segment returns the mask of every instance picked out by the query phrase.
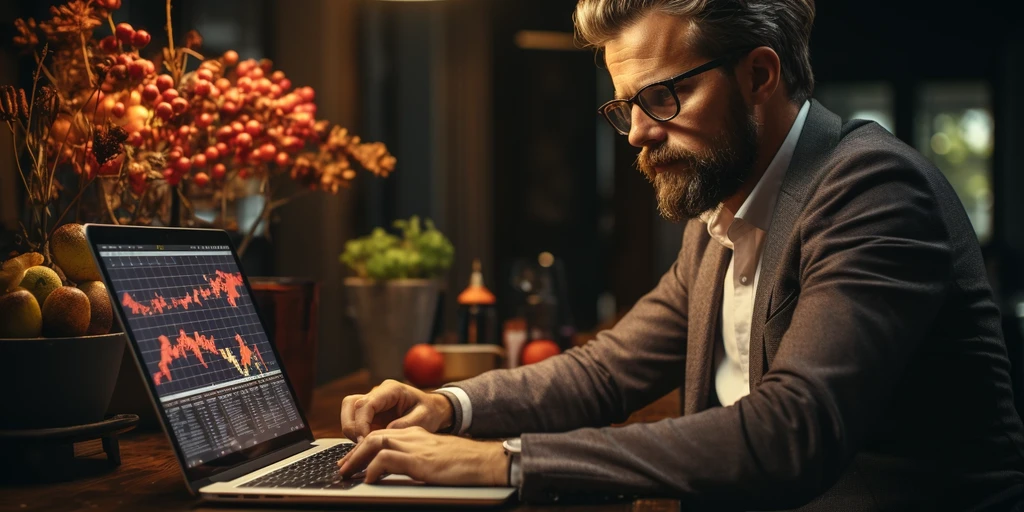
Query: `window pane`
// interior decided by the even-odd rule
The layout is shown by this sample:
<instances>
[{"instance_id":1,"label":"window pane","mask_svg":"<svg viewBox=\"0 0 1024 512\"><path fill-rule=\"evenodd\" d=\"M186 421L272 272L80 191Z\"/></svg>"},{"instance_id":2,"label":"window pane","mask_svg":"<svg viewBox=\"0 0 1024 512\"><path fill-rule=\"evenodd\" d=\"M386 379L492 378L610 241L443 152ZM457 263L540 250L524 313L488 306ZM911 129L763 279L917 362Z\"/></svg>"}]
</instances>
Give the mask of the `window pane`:
<instances>
[{"instance_id":1,"label":"window pane","mask_svg":"<svg viewBox=\"0 0 1024 512\"><path fill-rule=\"evenodd\" d=\"M987 242L991 236L993 200L992 187L992 158L994 134L994 124L991 109L991 94L986 84L985 83L927 84L920 89L916 120L916 147L943 172L958 194L981 242Z\"/></svg>"},{"instance_id":2,"label":"window pane","mask_svg":"<svg viewBox=\"0 0 1024 512\"><path fill-rule=\"evenodd\" d=\"M814 95L824 106L838 115L845 121L852 119L864 119L876 122L891 133L895 133L894 112L894 93L892 88L888 83L881 82L877 83L824 83L817 86Z\"/></svg>"}]
</instances>

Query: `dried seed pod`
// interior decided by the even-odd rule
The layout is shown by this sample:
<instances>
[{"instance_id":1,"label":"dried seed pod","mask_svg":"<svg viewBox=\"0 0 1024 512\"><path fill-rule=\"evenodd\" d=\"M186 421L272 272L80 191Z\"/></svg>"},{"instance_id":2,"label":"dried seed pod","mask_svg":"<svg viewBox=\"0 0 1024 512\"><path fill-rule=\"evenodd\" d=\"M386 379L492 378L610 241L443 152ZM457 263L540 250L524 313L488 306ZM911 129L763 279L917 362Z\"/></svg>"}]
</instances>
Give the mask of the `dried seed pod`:
<instances>
[{"instance_id":1,"label":"dried seed pod","mask_svg":"<svg viewBox=\"0 0 1024 512\"><path fill-rule=\"evenodd\" d=\"M16 91L14 87L9 85L0 86L0 121L9 122L17 118L19 114Z\"/></svg>"},{"instance_id":2,"label":"dried seed pod","mask_svg":"<svg viewBox=\"0 0 1024 512\"><path fill-rule=\"evenodd\" d=\"M23 117L27 119L30 111L26 94L24 89L18 89L18 105L20 110L19 114Z\"/></svg>"},{"instance_id":3,"label":"dried seed pod","mask_svg":"<svg viewBox=\"0 0 1024 512\"><path fill-rule=\"evenodd\" d=\"M46 85L41 87L37 92L34 102L35 113L40 122L44 126L50 126L55 119L60 110L61 105L59 95L54 87Z\"/></svg>"}]
</instances>

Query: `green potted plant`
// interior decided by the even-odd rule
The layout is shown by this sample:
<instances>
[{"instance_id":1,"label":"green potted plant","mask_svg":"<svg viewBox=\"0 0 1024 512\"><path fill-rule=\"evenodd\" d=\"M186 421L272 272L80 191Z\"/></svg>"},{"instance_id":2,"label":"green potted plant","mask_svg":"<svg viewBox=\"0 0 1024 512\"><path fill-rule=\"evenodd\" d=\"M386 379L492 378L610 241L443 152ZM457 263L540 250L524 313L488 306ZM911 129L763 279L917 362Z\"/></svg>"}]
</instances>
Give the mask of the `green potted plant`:
<instances>
[{"instance_id":1,"label":"green potted plant","mask_svg":"<svg viewBox=\"0 0 1024 512\"><path fill-rule=\"evenodd\" d=\"M395 221L394 226L401 234L397 236L377 227L369 235L348 241L340 260L357 274L344 280L350 313L354 320L362 346L366 365L375 381L386 379L403 379L403 356L416 343L428 343L441 286L441 278L453 262L454 250L450 241L427 219L422 224L416 215L409 219Z\"/></svg>"}]
</instances>

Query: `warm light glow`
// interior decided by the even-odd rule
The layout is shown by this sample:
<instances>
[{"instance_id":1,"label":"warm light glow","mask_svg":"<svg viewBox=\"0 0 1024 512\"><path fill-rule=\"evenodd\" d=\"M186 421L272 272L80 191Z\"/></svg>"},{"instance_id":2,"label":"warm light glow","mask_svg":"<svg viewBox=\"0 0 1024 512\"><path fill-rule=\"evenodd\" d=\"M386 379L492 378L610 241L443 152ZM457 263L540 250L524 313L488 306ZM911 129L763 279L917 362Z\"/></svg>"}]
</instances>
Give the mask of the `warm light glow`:
<instances>
[{"instance_id":1,"label":"warm light glow","mask_svg":"<svg viewBox=\"0 0 1024 512\"><path fill-rule=\"evenodd\" d=\"M538 257L538 261L541 267L548 268L552 266L554 262L554 256L549 252L542 252Z\"/></svg>"},{"instance_id":2,"label":"warm light glow","mask_svg":"<svg viewBox=\"0 0 1024 512\"><path fill-rule=\"evenodd\" d=\"M516 33L515 38L515 42L518 47L523 49L544 50L583 50L575 44L573 33L549 31L522 30Z\"/></svg>"}]
</instances>

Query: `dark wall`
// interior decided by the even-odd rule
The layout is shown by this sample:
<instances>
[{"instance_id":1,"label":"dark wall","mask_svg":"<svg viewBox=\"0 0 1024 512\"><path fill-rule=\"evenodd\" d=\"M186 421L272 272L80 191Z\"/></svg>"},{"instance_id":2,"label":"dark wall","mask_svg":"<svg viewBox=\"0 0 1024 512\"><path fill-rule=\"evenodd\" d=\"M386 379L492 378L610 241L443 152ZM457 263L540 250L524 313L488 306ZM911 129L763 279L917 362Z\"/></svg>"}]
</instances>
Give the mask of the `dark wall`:
<instances>
[{"instance_id":1,"label":"dark wall","mask_svg":"<svg viewBox=\"0 0 1024 512\"><path fill-rule=\"evenodd\" d=\"M597 127L597 82L592 53L587 51L522 49L515 44L516 33L521 30L572 32L571 13L575 2L571 0L496 1L494 11L494 110L495 250L498 272L497 293L506 317L515 314L520 298L513 292L509 278L517 262L535 262L540 252L548 251L563 265L567 293L562 299L568 301L574 324L588 329L595 324L597 297L606 286L605 254L598 238L598 210L596 162Z\"/></svg>"}]
</instances>

